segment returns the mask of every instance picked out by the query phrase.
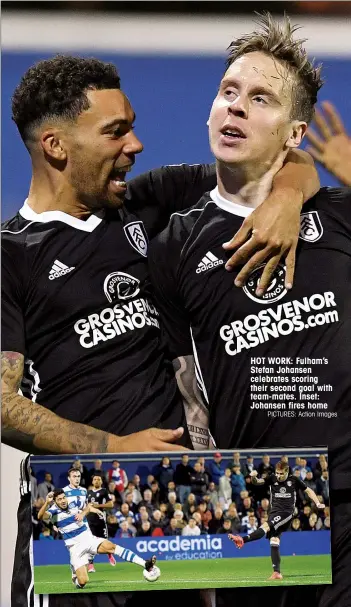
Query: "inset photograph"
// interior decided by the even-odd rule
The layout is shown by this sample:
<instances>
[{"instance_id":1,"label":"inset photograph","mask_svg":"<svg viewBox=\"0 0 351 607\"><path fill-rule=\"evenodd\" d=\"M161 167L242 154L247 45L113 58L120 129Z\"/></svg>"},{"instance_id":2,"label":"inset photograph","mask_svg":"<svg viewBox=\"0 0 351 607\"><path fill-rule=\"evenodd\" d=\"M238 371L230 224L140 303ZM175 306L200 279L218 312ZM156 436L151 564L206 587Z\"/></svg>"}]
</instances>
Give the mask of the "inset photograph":
<instances>
[{"instance_id":1,"label":"inset photograph","mask_svg":"<svg viewBox=\"0 0 351 607\"><path fill-rule=\"evenodd\" d=\"M32 513L35 593L45 594L210 588L324 584L332 584L330 545L330 509L327 447L309 448L304 449L219 451L173 453L79 455L75 456L31 456Z\"/></svg>"}]
</instances>

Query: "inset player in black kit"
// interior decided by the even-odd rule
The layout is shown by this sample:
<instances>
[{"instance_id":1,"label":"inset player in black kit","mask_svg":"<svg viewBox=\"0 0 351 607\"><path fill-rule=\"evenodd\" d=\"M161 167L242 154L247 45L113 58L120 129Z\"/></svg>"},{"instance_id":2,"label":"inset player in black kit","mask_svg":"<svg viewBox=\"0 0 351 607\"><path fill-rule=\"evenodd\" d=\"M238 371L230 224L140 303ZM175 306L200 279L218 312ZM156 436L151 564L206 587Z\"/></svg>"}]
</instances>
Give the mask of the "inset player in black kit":
<instances>
[{"instance_id":1,"label":"inset player in black kit","mask_svg":"<svg viewBox=\"0 0 351 607\"><path fill-rule=\"evenodd\" d=\"M242 548L245 544L265 537L270 540L272 565L273 565L273 573L270 580L281 580L283 577L280 571L280 554L279 550L281 534L289 528L292 520L295 508L297 491L301 488L318 508L322 509L326 506L319 501L315 492L304 483L301 479L289 474L289 465L284 462L278 462L275 467L275 474L270 475L265 478L257 478L257 471L252 471L250 474L253 484L265 485L269 487L270 491L270 506L268 518L268 522L264 522L257 530L250 534L243 537L231 534L228 535L229 539L233 541L238 548Z\"/></svg>"},{"instance_id":2,"label":"inset player in black kit","mask_svg":"<svg viewBox=\"0 0 351 607\"><path fill-rule=\"evenodd\" d=\"M90 529L94 536L108 539L108 532L106 520L106 510L113 507L113 501L112 496L108 493L107 489L103 487L103 481L102 476L97 474L92 477L93 489L89 489L87 493L87 502L93 504L95 508L97 508L101 510L103 514L103 518L99 517L96 513L91 513L87 515L87 519ZM90 557L88 565L88 573L92 573L96 571L93 564L94 560L94 557ZM108 554L108 559L112 567L116 565L116 561L113 554Z\"/></svg>"}]
</instances>

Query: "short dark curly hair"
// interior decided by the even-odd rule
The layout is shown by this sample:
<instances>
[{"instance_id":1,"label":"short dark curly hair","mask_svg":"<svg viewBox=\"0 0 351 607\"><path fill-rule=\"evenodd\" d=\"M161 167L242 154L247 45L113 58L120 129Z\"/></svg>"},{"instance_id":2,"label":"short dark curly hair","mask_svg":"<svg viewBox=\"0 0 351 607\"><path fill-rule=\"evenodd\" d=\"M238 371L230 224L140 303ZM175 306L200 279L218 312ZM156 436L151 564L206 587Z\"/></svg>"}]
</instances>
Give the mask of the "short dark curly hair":
<instances>
[{"instance_id":1,"label":"short dark curly hair","mask_svg":"<svg viewBox=\"0 0 351 607\"><path fill-rule=\"evenodd\" d=\"M120 89L120 79L116 67L111 63L106 63L94 58L83 58L74 56L58 55L52 58L38 62L25 73L15 91L12 100L12 118L16 124L22 138L26 145L33 136L33 129L46 119L59 118L75 120L81 112L89 108L89 103L86 94L86 90Z\"/></svg>"}]
</instances>

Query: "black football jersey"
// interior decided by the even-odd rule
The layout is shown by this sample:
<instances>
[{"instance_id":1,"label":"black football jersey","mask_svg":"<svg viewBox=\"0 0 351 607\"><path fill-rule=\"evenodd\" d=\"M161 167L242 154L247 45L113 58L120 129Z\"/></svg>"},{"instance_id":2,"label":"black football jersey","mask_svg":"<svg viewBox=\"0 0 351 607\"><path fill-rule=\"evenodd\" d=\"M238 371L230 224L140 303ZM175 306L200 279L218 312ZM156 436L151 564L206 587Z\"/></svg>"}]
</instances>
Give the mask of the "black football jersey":
<instances>
[{"instance_id":1,"label":"black football jersey","mask_svg":"<svg viewBox=\"0 0 351 607\"><path fill-rule=\"evenodd\" d=\"M306 491L307 485L299 478L292 475L289 475L285 481L278 481L276 475L272 474L265 479L265 484L269 489L270 512L276 512L289 514L294 512L298 490Z\"/></svg>"},{"instance_id":2,"label":"black football jersey","mask_svg":"<svg viewBox=\"0 0 351 607\"><path fill-rule=\"evenodd\" d=\"M47 407L64 418L94 426L103 430L124 435L151 427L175 428L185 424L182 402L177 390L172 367L161 339L159 315L153 303L148 278L147 255L149 240L166 224L171 212L194 203L215 179L213 165L181 165L155 170L130 182L125 207L118 211L106 210L83 221L59 211L53 211L37 214L25 203L17 215L2 225L2 350L21 352L25 358L25 370L21 388L23 395Z\"/></svg>"},{"instance_id":3,"label":"black football jersey","mask_svg":"<svg viewBox=\"0 0 351 607\"><path fill-rule=\"evenodd\" d=\"M172 358L194 354L198 382L209 405L211 432L219 448L244 448L330 446L331 484L339 488L351 487L351 212L351 189L322 188L302 209L300 234L293 290L287 292L284 285L285 267L280 264L265 295L259 298L255 293L261 270L254 271L241 290L232 284L239 270L228 272L223 268L230 254L221 247L240 227L243 219L251 210L220 197L217 188L191 209L173 215L167 228L154 240L149 253L150 270L159 309L168 334Z\"/></svg>"},{"instance_id":4,"label":"black football jersey","mask_svg":"<svg viewBox=\"0 0 351 607\"><path fill-rule=\"evenodd\" d=\"M113 499L112 497L105 488L101 487L103 488L97 489L89 489L87 493L87 501L93 505L96 504L105 504ZM100 524L101 518L95 513L90 513L87 517L88 523L91 525L95 525ZM100 510L104 517L104 520L106 520L106 513L104 509Z\"/></svg>"}]
</instances>

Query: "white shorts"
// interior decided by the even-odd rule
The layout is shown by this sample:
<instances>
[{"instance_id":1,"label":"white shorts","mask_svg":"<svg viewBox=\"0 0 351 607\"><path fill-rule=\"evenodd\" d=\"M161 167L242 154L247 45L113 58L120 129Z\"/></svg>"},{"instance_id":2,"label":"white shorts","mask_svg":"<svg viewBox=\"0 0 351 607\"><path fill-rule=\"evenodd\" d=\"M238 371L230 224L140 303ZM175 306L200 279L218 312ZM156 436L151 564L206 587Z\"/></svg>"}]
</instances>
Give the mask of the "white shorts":
<instances>
[{"instance_id":1,"label":"white shorts","mask_svg":"<svg viewBox=\"0 0 351 607\"><path fill-rule=\"evenodd\" d=\"M75 571L81 567L88 564L90 557L96 555L100 545L105 539L96 537L89 533L84 535L84 537L80 541L69 547L68 547L70 555L70 562Z\"/></svg>"}]
</instances>

